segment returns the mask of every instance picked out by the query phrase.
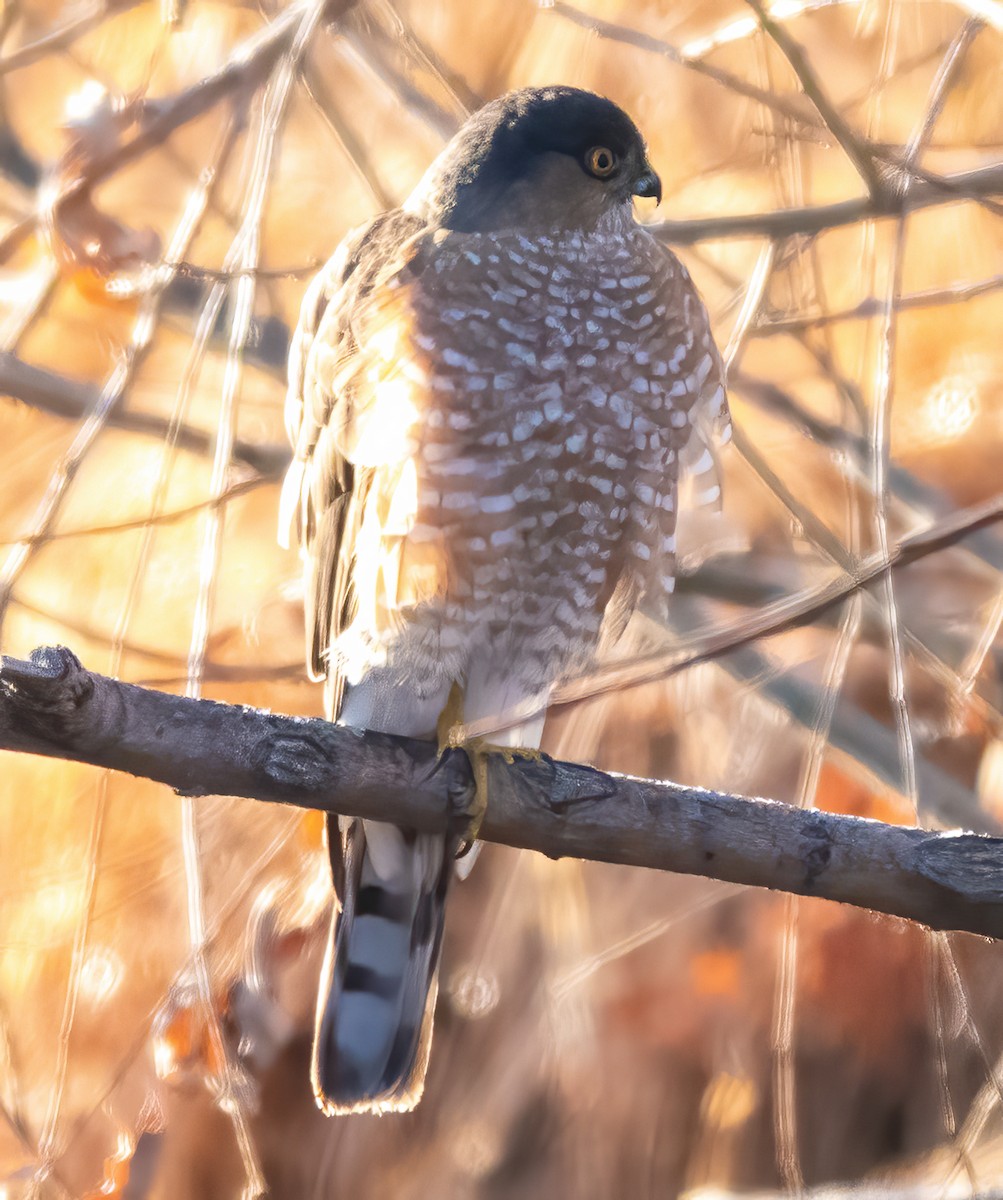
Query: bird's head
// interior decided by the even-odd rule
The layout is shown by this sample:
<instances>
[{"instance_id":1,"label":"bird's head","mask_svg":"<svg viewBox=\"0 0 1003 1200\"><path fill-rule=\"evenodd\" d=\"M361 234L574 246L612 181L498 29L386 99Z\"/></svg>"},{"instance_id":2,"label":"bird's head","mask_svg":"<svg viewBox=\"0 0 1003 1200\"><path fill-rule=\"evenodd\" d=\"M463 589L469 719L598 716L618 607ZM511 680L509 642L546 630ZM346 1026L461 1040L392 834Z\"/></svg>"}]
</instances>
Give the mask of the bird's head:
<instances>
[{"instance_id":1,"label":"bird's head","mask_svg":"<svg viewBox=\"0 0 1003 1200\"><path fill-rule=\"evenodd\" d=\"M507 229L593 228L610 209L627 208L633 196L661 198L661 182L648 162L644 142L632 120L614 103L589 91L569 87L555 86L512 91L483 107L466 122L435 161L405 206L434 224L459 231L476 232Z\"/></svg>"}]
</instances>

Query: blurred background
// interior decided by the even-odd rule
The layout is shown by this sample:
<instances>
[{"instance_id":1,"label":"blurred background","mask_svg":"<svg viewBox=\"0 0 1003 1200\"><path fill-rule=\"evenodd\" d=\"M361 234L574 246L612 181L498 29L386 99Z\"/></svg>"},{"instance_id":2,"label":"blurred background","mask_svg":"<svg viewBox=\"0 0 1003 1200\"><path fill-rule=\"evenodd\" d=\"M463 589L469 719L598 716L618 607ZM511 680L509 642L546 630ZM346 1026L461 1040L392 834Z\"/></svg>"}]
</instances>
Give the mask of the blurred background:
<instances>
[{"instance_id":1,"label":"blurred background","mask_svg":"<svg viewBox=\"0 0 1003 1200\"><path fill-rule=\"evenodd\" d=\"M631 659L599 678L570 680L548 726L548 749L620 770L909 824L1003 831L1001 456L1003 452L1003 7L994 0L780 0L765 8L736 1L312 0L287 6L230 0L5 0L0 30L0 649L23 658L38 644L66 643L90 668L153 686L300 714L320 713L320 689L304 681L298 561L275 545L286 345L306 283L349 227L402 200L469 110L516 85L561 82L591 87L625 105L646 135L666 193L660 210L641 213L681 255L703 292L728 361L735 439L723 454L724 508L683 515L683 569L668 627L638 620L623 647ZM329 893L319 815L229 799L182 800L158 785L73 764L5 755L0 779L0 1198L477 1197L988 1196L1003 1185L1003 959L996 945L842 907L694 879L488 849L451 900L429 1086L415 1114L326 1120L314 1109L308 1079L310 1029ZM760 620L807 611L826 587L843 597L801 626L695 663L707 646L735 643ZM929 530L959 535L854 591L854 579Z\"/></svg>"}]
</instances>

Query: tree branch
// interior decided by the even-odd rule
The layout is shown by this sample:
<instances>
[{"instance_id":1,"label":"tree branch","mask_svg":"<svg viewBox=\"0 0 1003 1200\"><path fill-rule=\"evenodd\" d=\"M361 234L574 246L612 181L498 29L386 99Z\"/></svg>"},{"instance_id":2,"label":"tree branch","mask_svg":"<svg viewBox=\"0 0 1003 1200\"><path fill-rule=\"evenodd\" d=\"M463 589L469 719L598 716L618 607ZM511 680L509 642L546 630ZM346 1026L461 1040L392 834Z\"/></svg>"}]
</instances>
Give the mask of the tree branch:
<instances>
[{"instance_id":1,"label":"tree branch","mask_svg":"<svg viewBox=\"0 0 1003 1200\"><path fill-rule=\"evenodd\" d=\"M882 182L874 161L864 140L858 137L831 101L810 64L803 48L781 23L772 18L762 0L746 0L755 12L763 28L785 56L807 95L867 186L869 195L875 203L880 203L884 194Z\"/></svg>"},{"instance_id":2,"label":"tree branch","mask_svg":"<svg viewBox=\"0 0 1003 1200\"><path fill-rule=\"evenodd\" d=\"M500 753L488 756L488 807L480 833L483 839L536 850L553 857L569 856L676 871L840 901L915 920L930 926L1003 938L1003 839L964 833L938 833L603 772L546 758L525 760ZM392 821L430 832L461 824L472 793L472 774L465 752L452 749L439 756L435 744L144 689L86 671L68 649L36 649L29 663L5 657L0 670L0 749L81 761L163 782L184 795L232 795Z\"/></svg>"},{"instance_id":3,"label":"tree branch","mask_svg":"<svg viewBox=\"0 0 1003 1200\"><path fill-rule=\"evenodd\" d=\"M688 245L709 240L737 237L787 237L797 235L816 235L831 229L869 219L900 217L909 212L943 203L954 203L1003 193L1003 163L992 164L926 181L918 181L906 192L899 190L888 191L877 198L864 196L823 205L784 209L768 212L655 223L646 226L650 232L671 244Z\"/></svg>"},{"instance_id":4,"label":"tree branch","mask_svg":"<svg viewBox=\"0 0 1003 1200\"><path fill-rule=\"evenodd\" d=\"M96 407L100 390L93 384L76 380L25 362L9 351L0 351L0 395L7 395L39 410L58 416L80 420ZM238 440L234 443L233 457L265 477L276 478L285 470L290 456L285 446L249 443ZM127 410L116 405L106 418L109 426L162 439L171 429L171 420L160 415ZM201 455L211 455L215 437L209 432L182 423L175 435L176 444L184 450Z\"/></svg>"},{"instance_id":5,"label":"tree branch","mask_svg":"<svg viewBox=\"0 0 1003 1200\"><path fill-rule=\"evenodd\" d=\"M281 57L289 51L303 15L304 4L294 3L235 48L233 54L218 70L175 94L146 103L136 132L88 160L86 172L67 182L50 203L58 205L94 186L164 142L178 129L203 115L219 103L241 96L249 97L268 80ZM34 229L38 220L38 213L9 230L0 241L0 262ZM355 0L324 0L321 21L331 23L344 16ZM25 65L41 45L34 44L0 60L0 73ZM52 35L71 40L85 29L86 15ZM119 7L130 8L134 0L121 0Z\"/></svg>"}]
</instances>

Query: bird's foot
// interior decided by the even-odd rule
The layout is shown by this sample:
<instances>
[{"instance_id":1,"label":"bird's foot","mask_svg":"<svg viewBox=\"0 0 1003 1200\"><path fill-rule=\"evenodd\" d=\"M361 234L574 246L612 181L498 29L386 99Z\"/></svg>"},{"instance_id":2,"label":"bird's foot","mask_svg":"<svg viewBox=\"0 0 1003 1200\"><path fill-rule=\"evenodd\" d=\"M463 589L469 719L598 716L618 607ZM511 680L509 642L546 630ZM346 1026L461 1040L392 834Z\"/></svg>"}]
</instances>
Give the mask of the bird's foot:
<instances>
[{"instance_id":1,"label":"bird's foot","mask_svg":"<svg viewBox=\"0 0 1003 1200\"><path fill-rule=\"evenodd\" d=\"M460 749L466 754L472 770L474 789L470 800L459 813L467 822L461 834L456 855L458 859L469 855L477 839L488 805L488 765L491 754L500 754L508 764L519 758L540 762L546 757L538 750L494 744L484 738L463 736L463 693L459 685L454 683L437 723L437 736L440 755L449 750Z\"/></svg>"},{"instance_id":2,"label":"bird's foot","mask_svg":"<svg viewBox=\"0 0 1003 1200\"><path fill-rule=\"evenodd\" d=\"M472 738L450 742L452 747L462 749L470 761L474 782L474 789L471 801L464 812L467 822L456 857L461 858L468 854L476 841L488 807L489 797L488 774L491 755L500 755L505 762L512 764L517 758L541 763L545 757L538 749L516 747L494 744L485 739Z\"/></svg>"}]
</instances>

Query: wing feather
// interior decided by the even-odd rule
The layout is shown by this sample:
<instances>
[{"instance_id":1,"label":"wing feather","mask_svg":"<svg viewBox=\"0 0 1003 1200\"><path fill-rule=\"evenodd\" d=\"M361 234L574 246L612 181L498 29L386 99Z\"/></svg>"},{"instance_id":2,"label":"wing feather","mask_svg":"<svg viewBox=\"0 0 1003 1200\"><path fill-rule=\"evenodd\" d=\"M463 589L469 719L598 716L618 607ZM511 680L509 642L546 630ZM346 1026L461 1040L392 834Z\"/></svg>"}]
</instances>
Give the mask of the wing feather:
<instances>
[{"instance_id":1,"label":"wing feather","mask_svg":"<svg viewBox=\"0 0 1003 1200\"><path fill-rule=\"evenodd\" d=\"M284 487L279 523L288 543L295 528L305 566L305 601L308 669L313 679L326 679L327 712L333 720L339 710L344 685L336 664L329 659L329 646L350 623L358 601L353 579L358 539L373 478L373 465L361 451L367 428L374 434L381 415L372 411L375 391L371 377L377 350L384 349L380 378L390 378L399 369L384 333L400 315L404 301L399 288L385 286L408 267L411 245L423 227L419 219L399 211L384 214L349 234L307 290L291 345L285 419L295 454Z\"/></svg>"}]
</instances>

